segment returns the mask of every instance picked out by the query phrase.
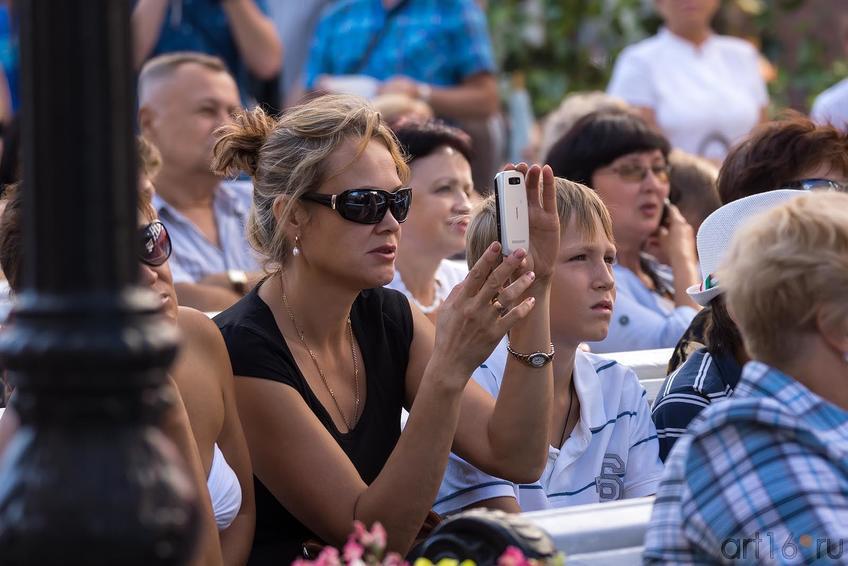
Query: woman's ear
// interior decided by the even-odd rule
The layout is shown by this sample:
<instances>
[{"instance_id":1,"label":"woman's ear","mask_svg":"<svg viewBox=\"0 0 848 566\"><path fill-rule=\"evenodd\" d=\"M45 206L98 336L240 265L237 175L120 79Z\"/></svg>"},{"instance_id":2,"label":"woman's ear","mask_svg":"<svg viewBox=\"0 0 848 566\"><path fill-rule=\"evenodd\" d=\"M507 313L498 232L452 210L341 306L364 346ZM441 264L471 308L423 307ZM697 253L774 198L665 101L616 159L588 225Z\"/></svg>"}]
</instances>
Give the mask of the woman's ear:
<instances>
[{"instance_id":1,"label":"woman's ear","mask_svg":"<svg viewBox=\"0 0 848 566\"><path fill-rule=\"evenodd\" d=\"M288 230L293 234L300 234L310 219L307 209L298 201L292 199L291 195L280 195L275 198L272 209L276 222L279 224L284 214L288 213L285 223ZM291 205L291 209L287 211L288 206Z\"/></svg>"}]
</instances>

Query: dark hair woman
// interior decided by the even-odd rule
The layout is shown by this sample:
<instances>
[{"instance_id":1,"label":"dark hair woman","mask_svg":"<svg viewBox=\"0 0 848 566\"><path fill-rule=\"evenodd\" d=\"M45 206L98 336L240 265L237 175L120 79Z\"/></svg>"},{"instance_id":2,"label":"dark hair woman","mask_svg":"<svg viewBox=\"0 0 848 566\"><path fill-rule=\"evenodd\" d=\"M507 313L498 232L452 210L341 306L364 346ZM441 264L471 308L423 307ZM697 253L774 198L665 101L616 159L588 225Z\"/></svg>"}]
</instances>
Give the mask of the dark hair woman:
<instances>
[{"instance_id":1,"label":"dark hair woman","mask_svg":"<svg viewBox=\"0 0 848 566\"><path fill-rule=\"evenodd\" d=\"M593 351L610 352L673 347L697 312L698 307L686 293L686 289L698 280L693 231L675 206L667 203L669 192L669 142L636 115L626 111L606 111L589 114L577 122L550 150L547 160L556 175L590 186L598 193L611 214L618 255L614 268L618 292L609 333L605 340L591 345ZM645 242L654 234L671 267L661 265L643 253Z\"/></svg>"}]
</instances>

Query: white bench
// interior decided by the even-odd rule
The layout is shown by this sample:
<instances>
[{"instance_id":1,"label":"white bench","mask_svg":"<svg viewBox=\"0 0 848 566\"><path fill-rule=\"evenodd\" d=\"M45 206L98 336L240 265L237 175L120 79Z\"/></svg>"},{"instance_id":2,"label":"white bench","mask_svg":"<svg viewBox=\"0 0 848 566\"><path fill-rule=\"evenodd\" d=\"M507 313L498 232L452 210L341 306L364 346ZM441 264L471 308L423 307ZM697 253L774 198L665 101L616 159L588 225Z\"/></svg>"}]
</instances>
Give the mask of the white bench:
<instances>
[{"instance_id":1,"label":"white bench","mask_svg":"<svg viewBox=\"0 0 848 566\"><path fill-rule=\"evenodd\" d=\"M665 379L668 362L673 352L672 348L660 349L601 354L602 356L613 360L634 370L647 393L647 399L650 407L652 405Z\"/></svg>"},{"instance_id":2,"label":"white bench","mask_svg":"<svg viewBox=\"0 0 848 566\"><path fill-rule=\"evenodd\" d=\"M667 348L663 349L646 350L599 354L603 357L613 360L634 370L641 381L652 379L664 379L666 376L666 371L669 360L673 353L673 348Z\"/></svg>"},{"instance_id":3,"label":"white bench","mask_svg":"<svg viewBox=\"0 0 848 566\"><path fill-rule=\"evenodd\" d=\"M557 549L565 553L568 566L581 565L604 566L622 566L640 564L646 530L649 523L654 497L641 498L607 503L585 505L525 513L524 517L545 530L552 538Z\"/></svg>"}]
</instances>

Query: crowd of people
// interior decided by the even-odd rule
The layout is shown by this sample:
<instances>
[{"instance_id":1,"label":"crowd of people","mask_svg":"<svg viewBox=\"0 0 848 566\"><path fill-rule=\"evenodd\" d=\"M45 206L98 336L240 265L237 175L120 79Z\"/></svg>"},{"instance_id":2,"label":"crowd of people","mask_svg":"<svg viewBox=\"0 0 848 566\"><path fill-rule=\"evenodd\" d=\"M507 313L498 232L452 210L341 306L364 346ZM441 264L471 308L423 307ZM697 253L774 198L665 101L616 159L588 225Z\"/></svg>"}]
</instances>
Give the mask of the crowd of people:
<instances>
[{"instance_id":1,"label":"crowd of people","mask_svg":"<svg viewBox=\"0 0 848 566\"><path fill-rule=\"evenodd\" d=\"M617 60L607 92L573 93L540 125L541 143L527 149L529 163L504 163L496 70L484 12L475 0L352 0L306 3L293 10L304 26L286 24L299 43L279 32L280 11L271 0L137 0L133 6L133 59L138 68L138 283L162 299L162 313L183 340L167 384L175 400L161 427L181 453L200 495L203 523L194 564L281 564L345 542L356 521L385 526L390 550L407 553L446 515L477 507L519 512L656 495L645 544L645 563L699 563L751 558L767 536L792 543L803 560L834 556L848 538L848 136L842 85L822 95L810 118L795 112L769 119L767 91L753 46L711 30L719 0L654 0L664 24L658 34L624 50ZM525 176L530 245L503 255L491 178L501 168ZM6 184L0 226L0 264L13 296L23 288L22 181ZM667 378L652 404L633 370L603 356L608 353L673 347ZM0 459L18 427L13 390L0 420Z\"/></svg>"}]
</instances>

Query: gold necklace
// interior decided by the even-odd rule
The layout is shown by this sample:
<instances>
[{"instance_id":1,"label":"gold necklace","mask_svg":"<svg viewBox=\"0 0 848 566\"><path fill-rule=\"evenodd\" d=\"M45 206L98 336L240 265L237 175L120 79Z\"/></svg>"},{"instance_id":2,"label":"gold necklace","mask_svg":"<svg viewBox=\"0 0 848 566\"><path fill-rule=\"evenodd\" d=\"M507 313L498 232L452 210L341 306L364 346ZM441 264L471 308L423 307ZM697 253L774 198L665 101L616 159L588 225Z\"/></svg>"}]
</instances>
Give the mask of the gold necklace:
<instances>
[{"instance_id":1,"label":"gold necklace","mask_svg":"<svg viewBox=\"0 0 848 566\"><path fill-rule=\"evenodd\" d=\"M283 284L283 274L281 273L280 278L283 302L292 323L299 337L301 342L309 354L324 385L331 397L349 432L353 429L352 423L357 420L359 413L360 400L358 378L358 363L352 331L351 318L347 317L347 327L350 344L354 370L354 387L355 385L354 397L355 407L352 421L349 421L342 409L319 364L316 356L306 342L304 334L297 324L292 310L289 305Z\"/></svg>"}]
</instances>

